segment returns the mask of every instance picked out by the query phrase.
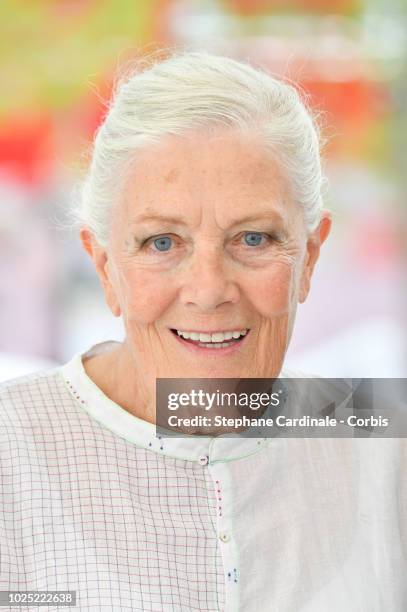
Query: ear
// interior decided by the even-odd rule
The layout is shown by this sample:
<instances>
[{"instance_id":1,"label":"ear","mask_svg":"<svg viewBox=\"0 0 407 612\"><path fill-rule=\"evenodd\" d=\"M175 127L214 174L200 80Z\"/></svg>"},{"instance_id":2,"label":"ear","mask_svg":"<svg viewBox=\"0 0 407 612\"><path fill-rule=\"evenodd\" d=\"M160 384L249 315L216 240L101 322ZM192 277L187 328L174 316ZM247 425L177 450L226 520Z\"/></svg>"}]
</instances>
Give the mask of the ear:
<instances>
[{"instance_id":1,"label":"ear","mask_svg":"<svg viewBox=\"0 0 407 612\"><path fill-rule=\"evenodd\" d=\"M85 250L92 259L104 292L106 302L113 315L117 317L121 315L121 309L116 294L112 280L112 276L109 269L110 265L109 257L106 249L100 246L93 234L87 227L82 227L80 230L80 239Z\"/></svg>"},{"instance_id":2,"label":"ear","mask_svg":"<svg viewBox=\"0 0 407 612\"><path fill-rule=\"evenodd\" d=\"M299 302L302 303L306 300L310 289L311 279L315 265L319 257L321 246L328 236L330 232L332 223L332 217L330 212L324 209L321 212L321 220L318 227L312 232L308 238L306 248L306 253L304 261L301 279L299 295Z\"/></svg>"}]
</instances>

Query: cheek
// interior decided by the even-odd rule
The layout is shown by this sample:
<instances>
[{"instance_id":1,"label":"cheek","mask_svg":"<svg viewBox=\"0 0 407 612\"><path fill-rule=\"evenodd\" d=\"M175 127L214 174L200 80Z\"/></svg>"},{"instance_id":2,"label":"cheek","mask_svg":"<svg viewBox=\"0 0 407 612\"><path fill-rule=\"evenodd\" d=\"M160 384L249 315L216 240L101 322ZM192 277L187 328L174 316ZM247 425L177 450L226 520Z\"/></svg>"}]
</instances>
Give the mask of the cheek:
<instances>
[{"instance_id":1,"label":"cheek","mask_svg":"<svg viewBox=\"0 0 407 612\"><path fill-rule=\"evenodd\" d=\"M151 272L147 271L136 271L122 274L120 279L119 298L123 314L123 318L133 324L137 324L144 325L153 323L162 317L175 299L176 292L171 283L163 282L162 278Z\"/></svg>"},{"instance_id":2,"label":"cheek","mask_svg":"<svg viewBox=\"0 0 407 612\"><path fill-rule=\"evenodd\" d=\"M274 317L278 317L289 313L295 304L296 286L294 266L289 266L283 265L274 267L272 271L264 271L260 274L253 277L246 284L248 289L247 293L256 310L265 318Z\"/></svg>"}]
</instances>

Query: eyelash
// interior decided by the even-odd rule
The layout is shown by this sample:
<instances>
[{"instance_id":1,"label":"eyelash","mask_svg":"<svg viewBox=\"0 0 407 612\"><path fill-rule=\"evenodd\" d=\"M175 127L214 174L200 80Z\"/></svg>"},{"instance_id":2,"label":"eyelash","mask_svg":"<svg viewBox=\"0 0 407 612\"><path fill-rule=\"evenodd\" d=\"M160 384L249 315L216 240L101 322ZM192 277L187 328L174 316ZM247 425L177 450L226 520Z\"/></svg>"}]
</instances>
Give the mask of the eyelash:
<instances>
[{"instance_id":1,"label":"eyelash","mask_svg":"<svg viewBox=\"0 0 407 612\"><path fill-rule=\"evenodd\" d=\"M277 240L276 236L264 232L250 231L246 231L241 234L240 238L242 239L245 236L243 235L252 234L262 235L260 236L267 238L267 244L262 246L258 245L250 246L246 244L245 246L251 250L264 248L271 242ZM154 240L161 238L167 237L171 237L171 233L167 234L161 234L152 236L144 240L141 245L141 248L146 248L150 242L154 244ZM160 251L157 249L151 249L157 253L168 253L171 249L167 251Z\"/></svg>"}]
</instances>

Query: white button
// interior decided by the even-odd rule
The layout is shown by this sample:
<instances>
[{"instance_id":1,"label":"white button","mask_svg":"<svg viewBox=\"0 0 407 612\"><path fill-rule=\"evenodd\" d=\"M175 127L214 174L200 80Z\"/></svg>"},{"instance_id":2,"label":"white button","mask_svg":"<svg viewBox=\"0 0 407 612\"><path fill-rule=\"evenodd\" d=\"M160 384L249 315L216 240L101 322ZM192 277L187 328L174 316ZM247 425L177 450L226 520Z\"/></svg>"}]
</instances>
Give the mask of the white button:
<instances>
[{"instance_id":1,"label":"white button","mask_svg":"<svg viewBox=\"0 0 407 612\"><path fill-rule=\"evenodd\" d=\"M230 538L229 534L225 532L220 532L219 535L219 539L223 542L225 543L229 542Z\"/></svg>"},{"instance_id":2,"label":"white button","mask_svg":"<svg viewBox=\"0 0 407 612\"><path fill-rule=\"evenodd\" d=\"M209 462L209 457L205 455L199 458L199 463L202 465L207 465Z\"/></svg>"}]
</instances>

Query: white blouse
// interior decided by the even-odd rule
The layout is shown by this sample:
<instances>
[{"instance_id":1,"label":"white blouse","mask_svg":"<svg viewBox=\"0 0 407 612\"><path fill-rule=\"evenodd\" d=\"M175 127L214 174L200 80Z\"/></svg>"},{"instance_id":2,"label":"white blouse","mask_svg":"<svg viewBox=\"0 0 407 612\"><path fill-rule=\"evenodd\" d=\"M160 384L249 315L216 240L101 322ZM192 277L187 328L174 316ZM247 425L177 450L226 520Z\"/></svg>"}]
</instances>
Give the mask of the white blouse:
<instances>
[{"instance_id":1,"label":"white blouse","mask_svg":"<svg viewBox=\"0 0 407 612\"><path fill-rule=\"evenodd\" d=\"M210 611L215 612L403 612L407 611L407 447L405 439L321 438L158 438L155 426L133 416L111 400L87 377L80 353L62 367L13 380L0 386L0 590L76 591L76 610L166 612ZM106 343L93 347L85 356L110 348ZM46 610L70 609L49 605Z\"/></svg>"}]
</instances>

